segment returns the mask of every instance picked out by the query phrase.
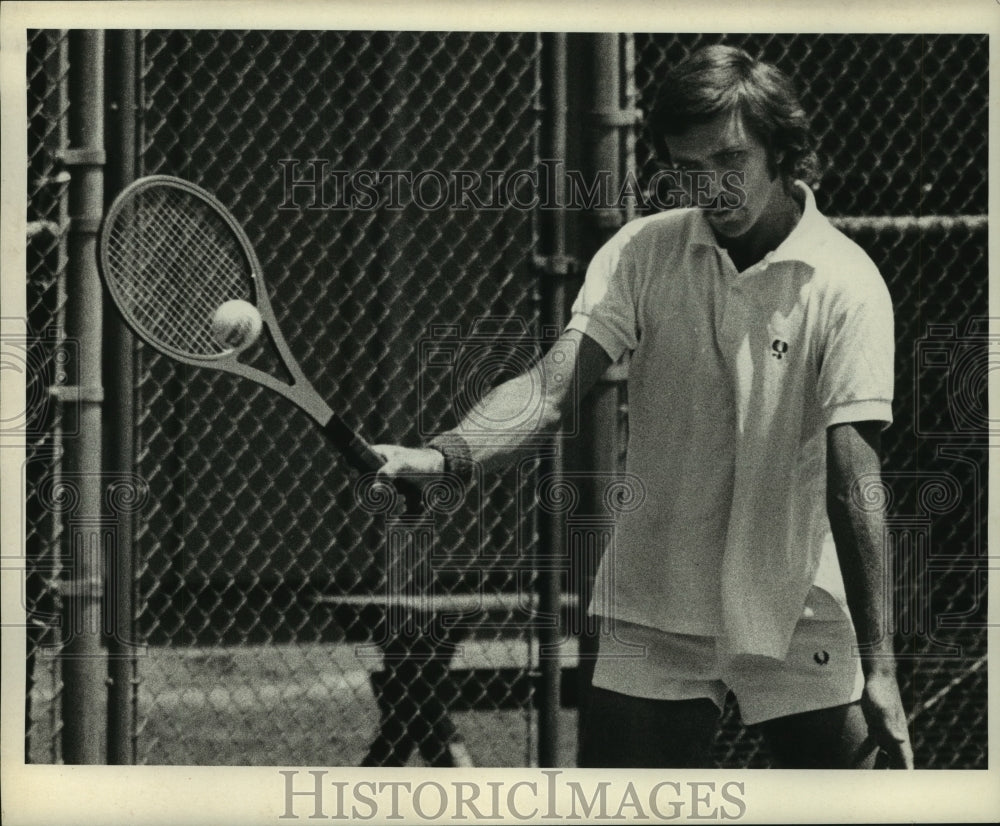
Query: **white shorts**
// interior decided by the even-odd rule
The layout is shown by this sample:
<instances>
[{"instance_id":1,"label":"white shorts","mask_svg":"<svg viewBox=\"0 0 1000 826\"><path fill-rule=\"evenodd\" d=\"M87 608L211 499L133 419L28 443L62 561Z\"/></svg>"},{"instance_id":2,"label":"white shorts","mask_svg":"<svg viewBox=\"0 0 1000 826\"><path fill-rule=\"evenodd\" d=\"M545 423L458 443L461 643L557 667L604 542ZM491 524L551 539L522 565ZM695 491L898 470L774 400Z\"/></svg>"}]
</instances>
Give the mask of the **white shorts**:
<instances>
[{"instance_id":1,"label":"white shorts","mask_svg":"<svg viewBox=\"0 0 1000 826\"><path fill-rule=\"evenodd\" d=\"M783 662L766 657L744 656L719 664L714 637L676 634L626 622L603 619L599 651L593 679L594 686L631 696L667 700L709 698L722 710L729 690L735 694L743 724L751 725L775 718L855 702L862 696L863 678L853 625L837 601L825 591L815 586L808 595L803 616L796 626L787 656Z\"/></svg>"}]
</instances>

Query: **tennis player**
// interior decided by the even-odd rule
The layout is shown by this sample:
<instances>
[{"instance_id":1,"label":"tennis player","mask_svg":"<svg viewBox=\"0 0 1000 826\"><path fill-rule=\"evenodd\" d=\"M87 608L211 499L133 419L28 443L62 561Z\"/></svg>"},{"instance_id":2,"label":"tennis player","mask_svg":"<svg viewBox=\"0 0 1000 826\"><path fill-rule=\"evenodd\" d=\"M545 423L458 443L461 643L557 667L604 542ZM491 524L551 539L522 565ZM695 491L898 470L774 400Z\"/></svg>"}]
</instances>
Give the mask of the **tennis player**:
<instances>
[{"instance_id":1,"label":"tennis player","mask_svg":"<svg viewBox=\"0 0 1000 826\"><path fill-rule=\"evenodd\" d=\"M698 181L700 202L628 223L594 256L563 336L532 370L493 389L473 412L475 427L460 426L419 449L379 444L388 478L412 472L464 472L475 462L488 469L509 461L526 443L520 412L541 388L541 427L555 428L574 398L581 398L613 362L627 355L629 408L628 471L644 480L648 495L643 508L618 516L610 579L599 574L590 611L601 617L602 631L588 712L582 722L582 767L706 767L727 692L734 692L744 724L759 724L778 767L872 767L880 747L893 767L912 768L912 755L883 598L884 516L879 506L880 434L891 421L894 340L892 307L885 283L870 258L818 212L810 186L817 170L806 117L787 76L739 49L713 45L689 56L666 76L648 124L665 160ZM627 656L636 644L645 646L645 657ZM497 422L495 432L483 433L483 421Z\"/></svg>"}]
</instances>

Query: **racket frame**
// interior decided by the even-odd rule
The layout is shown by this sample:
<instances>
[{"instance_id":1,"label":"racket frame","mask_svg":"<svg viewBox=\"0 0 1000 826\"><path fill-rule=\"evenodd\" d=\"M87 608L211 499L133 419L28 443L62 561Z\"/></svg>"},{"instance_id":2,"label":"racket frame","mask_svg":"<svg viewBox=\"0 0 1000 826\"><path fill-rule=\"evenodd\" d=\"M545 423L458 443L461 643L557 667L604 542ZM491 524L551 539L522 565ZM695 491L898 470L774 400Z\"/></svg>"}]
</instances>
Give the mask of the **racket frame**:
<instances>
[{"instance_id":1,"label":"racket frame","mask_svg":"<svg viewBox=\"0 0 1000 826\"><path fill-rule=\"evenodd\" d=\"M278 325L268 294L259 260L243 228L225 206L215 196L191 182L169 175L153 175L138 179L123 189L116 197L103 218L98 236L99 268L112 299L129 328L145 343L167 356L182 363L224 371L250 379L282 395L305 411L323 428L327 425L334 414L306 377L290 349ZM128 309L130 303L122 293L116 280L110 277L106 263L109 255L110 230L123 210L144 190L159 187L175 188L204 202L221 218L233 234L249 267L249 277L254 304L292 382L287 384L269 373L240 362L241 351L231 349L216 355L197 355L178 350L147 334Z\"/></svg>"},{"instance_id":2,"label":"racket frame","mask_svg":"<svg viewBox=\"0 0 1000 826\"><path fill-rule=\"evenodd\" d=\"M172 175L151 175L136 180L124 188L116 197L102 219L98 236L98 263L101 276L120 315L137 337L157 351L181 363L223 371L249 379L283 396L309 415L356 469L363 472L374 472L385 460L329 407L306 377L290 349L279 327L269 298L260 263L242 226L218 198L195 184ZM177 350L147 333L129 310L129 303L109 273L108 260L111 228L122 211L145 189L164 186L178 189L204 202L221 218L232 232L248 263L253 302L292 382L287 383L266 372L239 361L241 351L231 349L216 355L201 356ZM408 480L395 480L411 508L417 492Z\"/></svg>"}]
</instances>

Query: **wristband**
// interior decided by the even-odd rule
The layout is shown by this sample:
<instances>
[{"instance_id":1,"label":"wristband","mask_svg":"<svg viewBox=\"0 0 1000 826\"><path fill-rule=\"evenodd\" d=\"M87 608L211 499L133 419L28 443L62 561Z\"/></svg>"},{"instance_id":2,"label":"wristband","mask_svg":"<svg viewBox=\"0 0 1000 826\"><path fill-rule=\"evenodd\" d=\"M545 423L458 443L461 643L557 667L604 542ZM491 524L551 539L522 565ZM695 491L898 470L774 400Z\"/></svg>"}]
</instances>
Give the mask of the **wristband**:
<instances>
[{"instance_id":1,"label":"wristband","mask_svg":"<svg viewBox=\"0 0 1000 826\"><path fill-rule=\"evenodd\" d=\"M468 485L473 478L474 462L472 458L469 444L463 437L453 432L446 432L435 437L428 443L427 447L437 450L444 456L444 472L458 477L464 485Z\"/></svg>"}]
</instances>

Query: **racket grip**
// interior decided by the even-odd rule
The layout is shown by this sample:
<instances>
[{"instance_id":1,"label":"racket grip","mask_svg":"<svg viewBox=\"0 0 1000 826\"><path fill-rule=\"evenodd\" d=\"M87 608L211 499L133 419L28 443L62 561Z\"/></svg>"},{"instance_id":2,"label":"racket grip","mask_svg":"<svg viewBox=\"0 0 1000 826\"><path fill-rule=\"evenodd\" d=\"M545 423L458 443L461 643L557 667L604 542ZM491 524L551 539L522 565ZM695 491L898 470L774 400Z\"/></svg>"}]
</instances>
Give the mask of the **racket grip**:
<instances>
[{"instance_id":1,"label":"racket grip","mask_svg":"<svg viewBox=\"0 0 1000 826\"><path fill-rule=\"evenodd\" d=\"M384 463L383 458L335 413L322 429L324 433L357 471L364 473L375 473ZM422 490L412 481L404 478L391 480L394 486L404 499L406 514L417 514L423 512L423 501Z\"/></svg>"}]
</instances>

